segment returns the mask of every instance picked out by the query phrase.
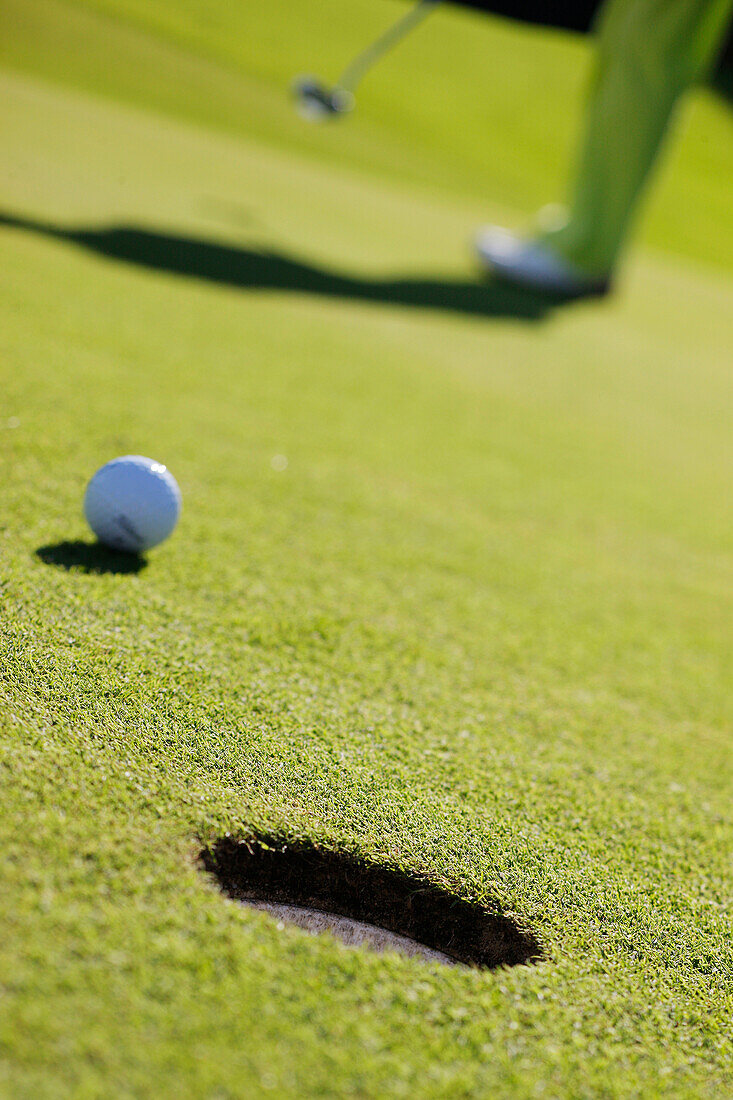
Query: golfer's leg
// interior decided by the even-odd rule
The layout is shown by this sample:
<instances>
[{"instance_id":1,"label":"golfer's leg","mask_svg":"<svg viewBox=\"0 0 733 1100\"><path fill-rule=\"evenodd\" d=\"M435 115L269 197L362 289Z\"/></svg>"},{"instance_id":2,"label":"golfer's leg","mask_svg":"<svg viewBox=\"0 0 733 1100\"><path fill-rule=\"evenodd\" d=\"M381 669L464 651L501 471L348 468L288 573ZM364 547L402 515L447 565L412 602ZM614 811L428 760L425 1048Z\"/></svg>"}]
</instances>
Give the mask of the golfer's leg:
<instances>
[{"instance_id":1,"label":"golfer's leg","mask_svg":"<svg viewBox=\"0 0 733 1100\"><path fill-rule=\"evenodd\" d=\"M568 223L544 238L554 252L591 276L608 276L613 268L680 93L708 70L722 41L733 4L733 0L608 0L601 13L598 29L598 52L586 115L585 128Z\"/></svg>"}]
</instances>

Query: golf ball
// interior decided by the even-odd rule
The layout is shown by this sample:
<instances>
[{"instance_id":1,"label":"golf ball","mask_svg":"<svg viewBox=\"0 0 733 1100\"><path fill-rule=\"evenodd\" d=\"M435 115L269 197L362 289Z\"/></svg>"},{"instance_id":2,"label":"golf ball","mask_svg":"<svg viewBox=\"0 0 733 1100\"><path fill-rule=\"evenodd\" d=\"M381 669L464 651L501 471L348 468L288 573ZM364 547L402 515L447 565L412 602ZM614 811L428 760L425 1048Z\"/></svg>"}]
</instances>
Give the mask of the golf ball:
<instances>
[{"instance_id":1,"label":"golf ball","mask_svg":"<svg viewBox=\"0 0 733 1100\"><path fill-rule=\"evenodd\" d=\"M101 542L112 548L133 553L140 553L153 547L165 540L174 530L181 511L181 495L176 480L164 465L143 456L127 455L108 462L95 473L88 484L84 499L84 513L91 528Z\"/></svg>"}]
</instances>

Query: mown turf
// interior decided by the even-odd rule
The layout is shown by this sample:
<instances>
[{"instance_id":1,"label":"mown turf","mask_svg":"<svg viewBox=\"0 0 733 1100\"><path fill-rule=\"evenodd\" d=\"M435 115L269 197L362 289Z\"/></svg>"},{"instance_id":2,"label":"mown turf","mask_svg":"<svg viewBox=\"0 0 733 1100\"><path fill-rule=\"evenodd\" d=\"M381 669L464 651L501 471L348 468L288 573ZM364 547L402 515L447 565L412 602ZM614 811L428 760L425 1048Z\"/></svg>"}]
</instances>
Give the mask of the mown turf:
<instances>
[{"instance_id":1,"label":"mown turf","mask_svg":"<svg viewBox=\"0 0 733 1100\"><path fill-rule=\"evenodd\" d=\"M359 112L343 126L317 131L294 119L283 90L293 74L310 68L332 77L348 53L401 9L392 3L261 5L6 0L0 44L0 240L2 722L0 1091L9 1096L323 1096L691 1097L727 1095L731 1078L731 523L731 116L708 92L693 101L644 223L645 241L616 300L561 309L476 283L464 243L482 218L520 219L559 190L588 57L575 39L441 11L365 87ZM519 917L540 935L548 959L537 966L481 974L352 951L240 909L203 878L194 860L203 842L259 830L312 840L418 874ZM80 507L85 478L104 460L123 452L147 453L171 466L185 494L181 529L135 573L89 552Z\"/></svg>"}]
</instances>

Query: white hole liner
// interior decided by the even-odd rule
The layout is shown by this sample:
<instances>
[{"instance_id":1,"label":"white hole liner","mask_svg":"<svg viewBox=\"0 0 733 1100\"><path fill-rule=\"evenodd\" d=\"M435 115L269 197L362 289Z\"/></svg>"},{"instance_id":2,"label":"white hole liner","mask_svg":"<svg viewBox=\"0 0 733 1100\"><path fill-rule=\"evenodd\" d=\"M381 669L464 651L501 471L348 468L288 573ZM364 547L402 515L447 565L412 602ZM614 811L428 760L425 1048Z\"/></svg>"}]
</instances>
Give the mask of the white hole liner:
<instances>
[{"instance_id":1,"label":"white hole liner","mask_svg":"<svg viewBox=\"0 0 733 1100\"><path fill-rule=\"evenodd\" d=\"M437 950L428 947L409 938L386 930L374 925L354 919L301 906L266 902L254 899L246 899L244 904L265 912L278 920L296 925L312 934L330 933L346 945L352 947L364 947L378 952L394 951L407 957L419 957L426 960L451 965L457 965L456 960Z\"/></svg>"}]
</instances>

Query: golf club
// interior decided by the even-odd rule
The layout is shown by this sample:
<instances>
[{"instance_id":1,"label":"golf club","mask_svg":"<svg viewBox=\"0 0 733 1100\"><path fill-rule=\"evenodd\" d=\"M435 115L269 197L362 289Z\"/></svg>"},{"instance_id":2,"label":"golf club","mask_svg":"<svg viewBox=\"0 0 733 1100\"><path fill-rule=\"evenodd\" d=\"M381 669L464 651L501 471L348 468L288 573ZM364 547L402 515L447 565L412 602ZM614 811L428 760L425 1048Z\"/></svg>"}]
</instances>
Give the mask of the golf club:
<instances>
[{"instance_id":1,"label":"golf club","mask_svg":"<svg viewBox=\"0 0 733 1100\"><path fill-rule=\"evenodd\" d=\"M329 86L311 76L300 77L293 83L293 92L296 98L298 109L302 116L312 121L346 114L353 109L355 89L368 70L416 26L425 19L442 0L418 0L417 4L360 53L347 67L335 85Z\"/></svg>"}]
</instances>

